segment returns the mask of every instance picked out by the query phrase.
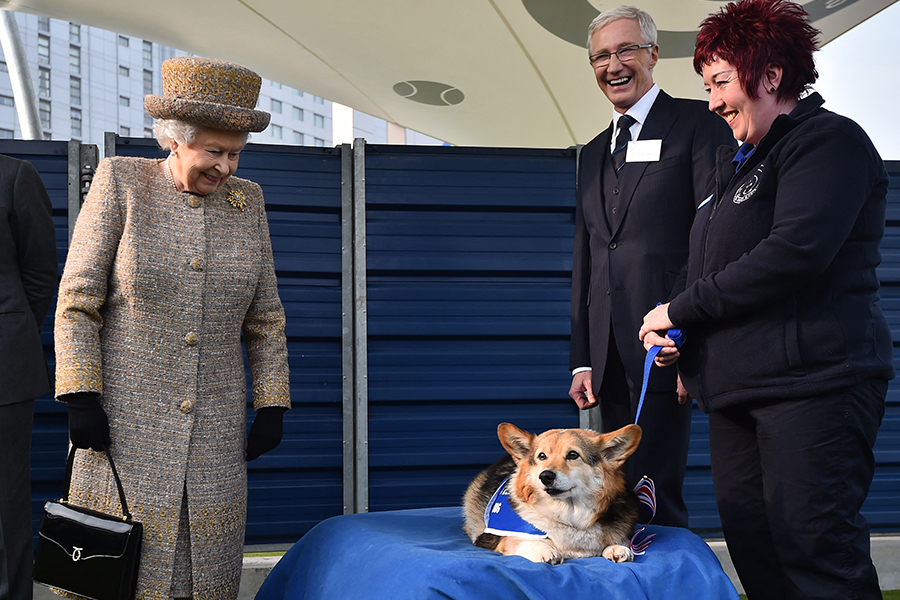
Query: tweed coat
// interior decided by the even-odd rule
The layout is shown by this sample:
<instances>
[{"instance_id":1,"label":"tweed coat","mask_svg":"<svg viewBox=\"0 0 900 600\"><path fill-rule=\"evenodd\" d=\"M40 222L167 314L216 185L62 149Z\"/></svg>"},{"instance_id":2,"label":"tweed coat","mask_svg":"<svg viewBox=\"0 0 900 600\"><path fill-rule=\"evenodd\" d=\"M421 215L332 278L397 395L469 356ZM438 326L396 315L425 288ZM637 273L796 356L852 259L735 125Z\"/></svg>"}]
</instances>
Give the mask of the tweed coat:
<instances>
[{"instance_id":1,"label":"tweed coat","mask_svg":"<svg viewBox=\"0 0 900 600\"><path fill-rule=\"evenodd\" d=\"M236 599L239 584L246 519L247 471L244 454L246 438L246 384L241 335L248 355L254 408L290 405L284 311L278 293L262 191L257 184L231 176L217 192L204 196L176 192L160 173L156 159L112 158L101 161L74 232L60 288L55 324L56 396L77 392L97 392L110 421L112 453L133 513L144 525L143 553L136 598L169 598L174 573L188 571L194 599ZM121 510L115 484L103 454L84 449L77 453L71 491L71 502L113 514ZM186 519L181 511L186 493Z\"/></svg>"}]
</instances>

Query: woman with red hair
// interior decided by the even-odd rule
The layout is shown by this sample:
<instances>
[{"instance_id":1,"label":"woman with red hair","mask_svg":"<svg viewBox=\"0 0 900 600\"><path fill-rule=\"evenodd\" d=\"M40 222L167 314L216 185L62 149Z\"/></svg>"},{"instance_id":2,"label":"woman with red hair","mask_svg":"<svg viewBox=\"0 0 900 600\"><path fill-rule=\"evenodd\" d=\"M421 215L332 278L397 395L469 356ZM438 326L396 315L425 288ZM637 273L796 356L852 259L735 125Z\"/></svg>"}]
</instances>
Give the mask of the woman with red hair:
<instances>
[{"instance_id":1,"label":"woman with red hair","mask_svg":"<svg viewBox=\"0 0 900 600\"><path fill-rule=\"evenodd\" d=\"M728 548L749 600L790 598L881 599L878 578L870 557L869 526L860 512L874 474L873 446L884 411L888 381L894 377L890 329L877 303L879 283L876 273L884 229L888 177L878 152L857 123L823 109L824 99L808 89L817 77L813 59L818 34L801 5L784 0L743 0L728 5L702 22L693 62L709 93L709 108L724 118L741 144L739 150L720 148L714 186L698 209L692 230L687 268L672 300L647 314L639 334L646 347L661 345L658 364L678 363L682 382L709 416L712 471L717 503ZM687 338L680 351L662 334L673 326L684 330Z\"/></svg>"}]
</instances>

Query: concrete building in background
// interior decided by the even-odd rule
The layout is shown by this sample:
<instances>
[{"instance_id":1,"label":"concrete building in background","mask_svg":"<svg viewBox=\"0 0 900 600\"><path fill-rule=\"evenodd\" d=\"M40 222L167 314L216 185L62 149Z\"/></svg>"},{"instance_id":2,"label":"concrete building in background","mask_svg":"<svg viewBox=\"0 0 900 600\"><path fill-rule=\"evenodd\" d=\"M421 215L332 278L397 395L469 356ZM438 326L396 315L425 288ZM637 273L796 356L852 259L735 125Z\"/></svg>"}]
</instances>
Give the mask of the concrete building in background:
<instances>
[{"instance_id":1,"label":"concrete building in background","mask_svg":"<svg viewBox=\"0 0 900 600\"><path fill-rule=\"evenodd\" d=\"M37 99L44 140L77 140L103 148L104 133L114 132L123 137L152 137L152 118L144 111L143 99L146 94L162 94L160 66L165 59L188 53L146 40L75 23L22 13L15 13ZM331 147L334 143L331 101L264 79L257 108L272 113L271 122L265 131L251 135L251 143L263 143ZM386 121L356 111L352 111L353 137L361 137L373 144L394 143L441 144L438 140L392 125L390 137ZM18 139L22 138L15 108L15 102L5 60L0 48L0 139Z\"/></svg>"}]
</instances>

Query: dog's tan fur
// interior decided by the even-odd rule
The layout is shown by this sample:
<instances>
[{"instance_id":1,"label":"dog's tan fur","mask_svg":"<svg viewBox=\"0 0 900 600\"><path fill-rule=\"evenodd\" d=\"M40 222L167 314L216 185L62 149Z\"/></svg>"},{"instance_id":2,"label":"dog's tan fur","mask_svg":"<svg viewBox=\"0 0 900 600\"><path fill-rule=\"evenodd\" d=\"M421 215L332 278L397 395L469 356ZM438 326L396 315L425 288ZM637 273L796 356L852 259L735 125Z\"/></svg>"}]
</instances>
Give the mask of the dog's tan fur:
<instances>
[{"instance_id":1,"label":"dog's tan fur","mask_svg":"<svg viewBox=\"0 0 900 600\"><path fill-rule=\"evenodd\" d=\"M475 477L464 495L465 531L474 544L508 555L519 555L536 562L560 563L567 558L602 556L616 563L634 560L629 542L638 517L638 501L633 491L627 488L622 470L623 463L638 447L642 433L638 425L629 425L619 430L603 435L582 429L555 429L536 435L522 430L509 423L498 425L498 437L509 454ZM548 534L547 539L530 539L485 533L484 514L488 501L506 476L510 476L509 489L510 504L521 518Z\"/></svg>"}]
</instances>

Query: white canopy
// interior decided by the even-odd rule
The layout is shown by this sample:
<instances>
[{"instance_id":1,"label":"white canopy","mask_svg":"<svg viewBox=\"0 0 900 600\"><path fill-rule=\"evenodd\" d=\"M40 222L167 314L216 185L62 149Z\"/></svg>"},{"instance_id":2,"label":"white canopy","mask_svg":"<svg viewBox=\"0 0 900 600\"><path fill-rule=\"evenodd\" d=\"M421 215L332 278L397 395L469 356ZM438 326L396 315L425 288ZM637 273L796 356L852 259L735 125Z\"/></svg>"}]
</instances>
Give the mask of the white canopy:
<instances>
[{"instance_id":1,"label":"white canopy","mask_svg":"<svg viewBox=\"0 0 900 600\"><path fill-rule=\"evenodd\" d=\"M240 63L268 78L457 145L560 147L587 142L609 122L609 105L597 86L586 57L587 27L595 15L621 2L602 0L241 0L0 0L0 8L28 12L98 27L150 40L192 53ZM694 36L702 18L726 3L713 0L635 0L631 3L651 12L659 28L660 61L654 79L671 95L704 98L702 85L691 64ZM803 3L826 43L897 0L813 0Z\"/></svg>"}]
</instances>

